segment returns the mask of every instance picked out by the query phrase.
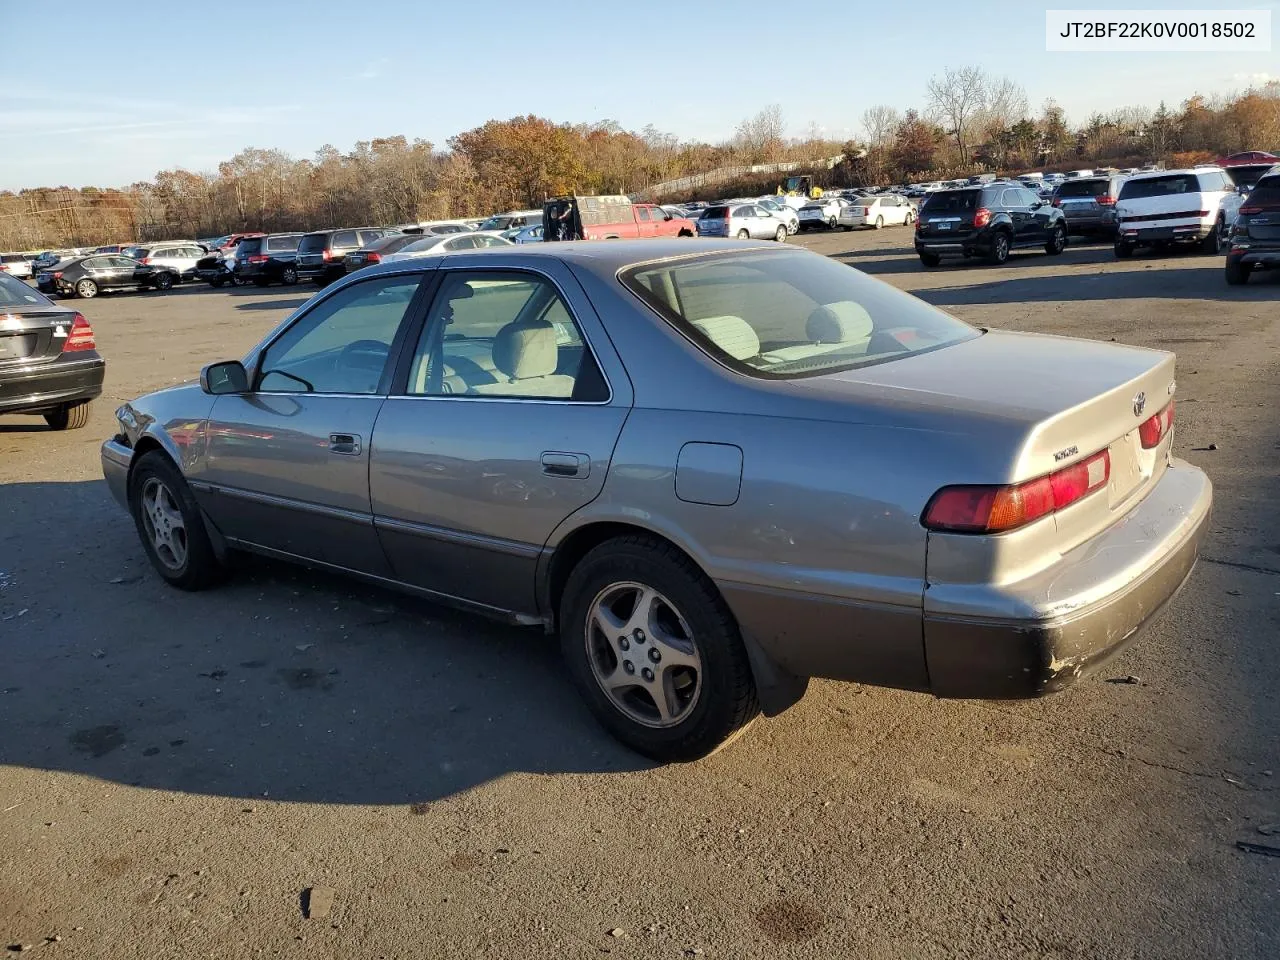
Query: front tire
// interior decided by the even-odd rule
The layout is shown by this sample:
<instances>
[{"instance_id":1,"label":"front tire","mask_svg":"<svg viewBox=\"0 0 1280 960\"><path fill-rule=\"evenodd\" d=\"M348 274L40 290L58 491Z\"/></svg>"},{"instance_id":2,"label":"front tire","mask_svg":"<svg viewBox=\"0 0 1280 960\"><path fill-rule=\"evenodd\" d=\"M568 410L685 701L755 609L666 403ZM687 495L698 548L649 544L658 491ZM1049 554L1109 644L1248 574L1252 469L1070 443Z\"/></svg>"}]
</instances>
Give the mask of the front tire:
<instances>
[{"instance_id":1,"label":"front tire","mask_svg":"<svg viewBox=\"0 0 1280 960\"><path fill-rule=\"evenodd\" d=\"M939 266L942 258L936 254L921 252L919 258L923 266L927 268L933 268Z\"/></svg>"},{"instance_id":2,"label":"front tire","mask_svg":"<svg viewBox=\"0 0 1280 960\"><path fill-rule=\"evenodd\" d=\"M130 511L148 557L159 574L171 585L186 590L199 590L216 584L226 573L213 550L198 506L186 482L168 457L157 449L143 455L131 473L129 483Z\"/></svg>"},{"instance_id":3,"label":"front tire","mask_svg":"<svg viewBox=\"0 0 1280 960\"><path fill-rule=\"evenodd\" d=\"M92 401L84 401L79 403L65 405L44 415L44 419L51 430L60 431L71 429L80 429L87 425L91 413Z\"/></svg>"},{"instance_id":4,"label":"front tire","mask_svg":"<svg viewBox=\"0 0 1280 960\"><path fill-rule=\"evenodd\" d=\"M1054 227L1050 238L1045 247L1046 253L1050 255L1060 255L1065 249L1067 245L1067 237L1066 232L1063 226L1060 224Z\"/></svg>"},{"instance_id":5,"label":"front tire","mask_svg":"<svg viewBox=\"0 0 1280 960\"><path fill-rule=\"evenodd\" d=\"M737 239L744 240L750 238L749 230L745 229L740 229L736 235Z\"/></svg>"},{"instance_id":6,"label":"front tire","mask_svg":"<svg viewBox=\"0 0 1280 960\"><path fill-rule=\"evenodd\" d=\"M616 738L643 755L663 763L701 759L731 741L759 712L758 698L747 656L736 622L713 583L693 562L670 544L640 535L613 539L591 550L571 572L561 602L560 632L562 653L577 686L595 716Z\"/></svg>"},{"instance_id":7,"label":"front tire","mask_svg":"<svg viewBox=\"0 0 1280 960\"><path fill-rule=\"evenodd\" d=\"M878 230L882 229L884 225L884 221L883 216L877 216L877 217L874 223L874 229Z\"/></svg>"},{"instance_id":8,"label":"front tire","mask_svg":"<svg viewBox=\"0 0 1280 960\"><path fill-rule=\"evenodd\" d=\"M99 292L99 288L96 282L90 279L86 278L77 282L75 286L75 291L77 296L84 299L90 299L96 297Z\"/></svg>"},{"instance_id":9,"label":"front tire","mask_svg":"<svg viewBox=\"0 0 1280 960\"><path fill-rule=\"evenodd\" d=\"M173 274L166 272L161 272L155 279L154 283L155 289L162 291L168 291L174 286L174 278Z\"/></svg>"}]
</instances>

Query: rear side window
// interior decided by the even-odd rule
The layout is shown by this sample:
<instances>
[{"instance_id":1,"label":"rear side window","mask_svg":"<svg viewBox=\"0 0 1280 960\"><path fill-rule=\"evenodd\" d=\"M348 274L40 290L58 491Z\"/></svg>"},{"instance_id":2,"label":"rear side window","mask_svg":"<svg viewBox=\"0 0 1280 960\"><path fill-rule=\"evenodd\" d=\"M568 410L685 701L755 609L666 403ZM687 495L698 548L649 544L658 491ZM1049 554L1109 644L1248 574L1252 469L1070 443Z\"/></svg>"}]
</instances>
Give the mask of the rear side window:
<instances>
[{"instance_id":1,"label":"rear side window","mask_svg":"<svg viewBox=\"0 0 1280 960\"><path fill-rule=\"evenodd\" d=\"M1106 194L1109 181L1105 180L1078 180L1063 184L1058 190L1059 198L1078 197L1096 197Z\"/></svg>"},{"instance_id":2,"label":"rear side window","mask_svg":"<svg viewBox=\"0 0 1280 960\"><path fill-rule=\"evenodd\" d=\"M977 202L980 191L976 190L960 190L958 191L941 191L931 194L926 202L922 212L926 212L930 214L972 213L977 207Z\"/></svg>"},{"instance_id":3,"label":"rear side window","mask_svg":"<svg viewBox=\"0 0 1280 960\"><path fill-rule=\"evenodd\" d=\"M261 251L263 242L262 238L254 238L241 241L238 249L241 256L256 255Z\"/></svg>"},{"instance_id":4,"label":"rear side window","mask_svg":"<svg viewBox=\"0 0 1280 960\"><path fill-rule=\"evenodd\" d=\"M354 231L341 231L333 234L331 245L333 249L345 249L354 248L359 245L356 232Z\"/></svg>"},{"instance_id":5,"label":"rear side window","mask_svg":"<svg viewBox=\"0 0 1280 960\"><path fill-rule=\"evenodd\" d=\"M1138 199L1154 197L1173 196L1199 192L1201 188L1195 175L1187 174L1171 175L1128 180L1121 191L1120 199Z\"/></svg>"},{"instance_id":6,"label":"rear side window","mask_svg":"<svg viewBox=\"0 0 1280 960\"><path fill-rule=\"evenodd\" d=\"M321 233L305 235L299 243L298 253L315 253L323 251L327 247L328 234Z\"/></svg>"},{"instance_id":7,"label":"rear side window","mask_svg":"<svg viewBox=\"0 0 1280 960\"><path fill-rule=\"evenodd\" d=\"M300 239L297 235L291 236L269 238L267 241L267 250L277 252L289 252L297 250Z\"/></svg>"}]
</instances>

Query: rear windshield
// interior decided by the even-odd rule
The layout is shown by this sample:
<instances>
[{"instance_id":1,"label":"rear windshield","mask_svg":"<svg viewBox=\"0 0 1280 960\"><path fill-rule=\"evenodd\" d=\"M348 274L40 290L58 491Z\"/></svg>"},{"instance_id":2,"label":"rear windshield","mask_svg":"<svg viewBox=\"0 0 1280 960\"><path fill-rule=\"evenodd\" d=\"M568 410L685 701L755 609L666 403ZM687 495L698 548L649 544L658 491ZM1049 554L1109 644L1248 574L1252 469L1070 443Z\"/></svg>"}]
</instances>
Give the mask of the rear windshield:
<instances>
[{"instance_id":1,"label":"rear windshield","mask_svg":"<svg viewBox=\"0 0 1280 960\"><path fill-rule=\"evenodd\" d=\"M1274 208L1280 206L1280 176L1270 176L1259 181L1248 196L1247 201L1248 205L1263 205Z\"/></svg>"},{"instance_id":2,"label":"rear windshield","mask_svg":"<svg viewBox=\"0 0 1280 960\"><path fill-rule=\"evenodd\" d=\"M728 207L724 206L713 206L705 209L701 214L700 219L725 219L728 215Z\"/></svg>"},{"instance_id":3,"label":"rear windshield","mask_svg":"<svg viewBox=\"0 0 1280 960\"><path fill-rule=\"evenodd\" d=\"M478 228L480 230L486 230L499 231L507 229L511 224L514 217L508 216L493 216L482 222Z\"/></svg>"},{"instance_id":4,"label":"rear windshield","mask_svg":"<svg viewBox=\"0 0 1280 960\"><path fill-rule=\"evenodd\" d=\"M1247 186L1251 187L1255 184L1271 169L1271 165L1264 164L1260 165L1246 165L1226 168L1226 172L1236 186Z\"/></svg>"},{"instance_id":5,"label":"rear windshield","mask_svg":"<svg viewBox=\"0 0 1280 960\"><path fill-rule=\"evenodd\" d=\"M30 286L4 272L0 272L0 307L39 306L55 306L52 302Z\"/></svg>"},{"instance_id":6,"label":"rear windshield","mask_svg":"<svg viewBox=\"0 0 1280 960\"><path fill-rule=\"evenodd\" d=\"M621 275L622 282L707 354L739 372L768 379L804 377L883 362L980 336L980 331L911 296L827 257L796 250L730 254L633 267Z\"/></svg>"},{"instance_id":7,"label":"rear windshield","mask_svg":"<svg viewBox=\"0 0 1280 960\"><path fill-rule=\"evenodd\" d=\"M298 253L319 252L327 248L329 234L323 233L304 235L299 244L298 249Z\"/></svg>"},{"instance_id":8,"label":"rear windshield","mask_svg":"<svg viewBox=\"0 0 1280 960\"><path fill-rule=\"evenodd\" d=\"M1109 182L1108 180L1077 180L1065 183L1057 189L1057 196L1061 198L1070 197L1094 197L1106 194Z\"/></svg>"},{"instance_id":9,"label":"rear windshield","mask_svg":"<svg viewBox=\"0 0 1280 960\"><path fill-rule=\"evenodd\" d=\"M946 190L935 192L929 195L921 212L933 214L964 213L976 211L980 190Z\"/></svg>"},{"instance_id":10,"label":"rear windshield","mask_svg":"<svg viewBox=\"0 0 1280 960\"><path fill-rule=\"evenodd\" d=\"M1120 199L1132 199L1180 195L1188 193L1196 193L1200 191L1199 181L1196 176L1189 174L1174 174L1172 175L1132 179L1126 182L1121 190Z\"/></svg>"},{"instance_id":11,"label":"rear windshield","mask_svg":"<svg viewBox=\"0 0 1280 960\"><path fill-rule=\"evenodd\" d=\"M297 250L301 239L300 235L291 235L287 236L273 237L267 239L267 248L269 251L284 252L289 252Z\"/></svg>"}]
</instances>

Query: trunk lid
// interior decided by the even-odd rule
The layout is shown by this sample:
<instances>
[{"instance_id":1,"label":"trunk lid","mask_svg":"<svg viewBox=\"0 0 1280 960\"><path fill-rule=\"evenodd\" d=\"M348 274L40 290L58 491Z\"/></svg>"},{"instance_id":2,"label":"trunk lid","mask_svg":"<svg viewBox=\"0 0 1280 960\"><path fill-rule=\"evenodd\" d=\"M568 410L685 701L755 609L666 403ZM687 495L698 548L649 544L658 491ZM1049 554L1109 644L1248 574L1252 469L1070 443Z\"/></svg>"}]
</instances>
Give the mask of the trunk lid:
<instances>
[{"instance_id":1,"label":"trunk lid","mask_svg":"<svg viewBox=\"0 0 1280 960\"><path fill-rule=\"evenodd\" d=\"M1262 241L1270 245L1280 242L1280 176L1265 178L1257 184L1248 196L1240 209L1239 218L1239 226L1244 228L1251 240Z\"/></svg>"},{"instance_id":2,"label":"trunk lid","mask_svg":"<svg viewBox=\"0 0 1280 960\"><path fill-rule=\"evenodd\" d=\"M971 340L894 361L806 380L816 389L868 394L900 410L911 408L922 424L956 418L968 424L964 429L976 431L975 445L998 432L1012 437L1005 460L984 465L989 476L955 476L954 483L1016 483L1040 477L1107 449L1111 460L1108 508L1119 511L1158 478L1168 457L1169 435L1149 450L1141 447L1139 425L1165 408L1174 394L1174 355L1163 351L1045 335L990 331Z\"/></svg>"},{"instance_id":3,"label":"trunk lid","mask_svg":"<svg viewBox=\"0 0 1280 960\"><path fill-rule=\"evenodd\" d=\"M74 312L51 305L0 306L0 352L0 368L52 361L60 355L76 316Z\"/></svg>"}]
</instances>

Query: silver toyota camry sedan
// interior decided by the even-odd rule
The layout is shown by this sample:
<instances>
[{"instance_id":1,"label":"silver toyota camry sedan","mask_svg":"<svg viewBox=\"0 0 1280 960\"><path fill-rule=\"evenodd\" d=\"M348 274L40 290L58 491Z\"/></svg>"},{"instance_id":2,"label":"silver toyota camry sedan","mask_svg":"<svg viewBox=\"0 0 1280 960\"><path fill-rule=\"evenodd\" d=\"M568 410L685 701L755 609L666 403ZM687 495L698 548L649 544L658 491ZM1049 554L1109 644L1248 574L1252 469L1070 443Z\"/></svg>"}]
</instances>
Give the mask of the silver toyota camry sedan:
<instances>
[{"instance_id":1,"label":"silver toyota camry sedan","mask_svg":"<svg viewBox=\"0 0 1280 960\"><path fill-rule=\"evenodd\" d=\"M249 551L342 573L558 633L567 667L597 718L628 746L662 761L697 759L727 742L761 712L772 716L797 701L813 676L968 698L1033 698L1093 671L1151 620L1190 575L1211 506L1211 484L1200 470L1173 457L1174 355L1126 346L975 328L850 267L807 251L766 243L682 239L534 245L385 264L353 273L301 307L242 359L209 364L198 381L146 395L118 409L118 432L102 446L103 471L161 578L186 590L215 585L236 551Z\"/></svg>"}]
</instances>

